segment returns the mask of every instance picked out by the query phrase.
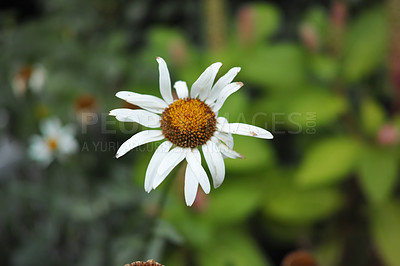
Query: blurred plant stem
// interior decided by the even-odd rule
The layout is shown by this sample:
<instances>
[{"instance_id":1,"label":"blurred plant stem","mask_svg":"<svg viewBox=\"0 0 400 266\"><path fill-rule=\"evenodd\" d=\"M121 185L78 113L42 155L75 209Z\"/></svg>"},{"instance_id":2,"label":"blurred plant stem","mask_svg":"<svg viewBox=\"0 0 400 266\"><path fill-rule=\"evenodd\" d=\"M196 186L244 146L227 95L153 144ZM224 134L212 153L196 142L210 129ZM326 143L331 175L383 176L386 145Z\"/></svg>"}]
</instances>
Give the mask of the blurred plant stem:
<instances>
[{"instance_id":1,"label":"blurred plant stem","mask_svg":"<svg viewBox=\"0 0 400 266\"><path fill-rule=\"evenodd\" d=\"M337 0L333 2L331 13L331 23L330 48L332 52L336 57L340 57L342 54L342 50L345 32L347 17L347 12L348 8L345 2L341 0Z\"/></svg>"},{"instance_id":2,"label":"blurred plant stem","mask_svg":"<svg viewBox=\"0 0 400 266\"><path fill-rule=\"evenodd\" d=\"M225 0L205 0L204 4L205 6L205 14L206 22L205 20L206 34L206 38L209 49L214 52L219 51L225 47L226 43L226 34L227 30L226 25L226 16L225 12L226 8L225 4Z\"/></svg>"},{"instance_id":3,"label":"blurred plant stem","mask_svg":"<svg viewBox=\"0 0 400 266\"><path fill-rule=\"evenodd\" d=\"M343 0L339 0L334 1L331 9L330 20L331 29L330 32L330 50L333 56L334 57L341 61L343 56L343 47L345 39L346 30L348 15L348 9L347 5ZM343 118L345 125L349 132L352 136L357 137L361 135L360 131L358 128L357 117L352 109L348 112L344 114ZM342 95L347 98L349 97L347 94L345 86L342 79L342 76L338 76L334 84L334 89L338 94Z\"/></svg>"},{"instance_id":4,"label":"blurred plant stem","mask_svg":"<svg viewBox=\"0 0 400 266\"><path fill-rule=\"evenodd\" d=\"M387 0L388 16L388 20L390 44L389 64L390 72L391 83L394 90L395 99L394 100L394 112L400 112L400 0Z\"/></svg>"},{"instance_id":5,"label":"blurred plant stem","mask_svg":"<svg viewBox=\"0 0 400 266\"><path fill-rule=\"evenodd\" d=\"M161 216L167 200L167 197L171 187L173 178L166 178L166 184L163 191L162 192L160 196L160 197L158 205L159 208L158 209L157 217L159 217Z\"/></svg>"},{"instance_id":6,"label":"blurred plant stem","mask_svg":"<svg viewBox=\"0 0 400 266\"><path fill-rule=\"evenodd\" d=\"M164 245L164 241L159 233L159 229L162 222L161 218L167 201L167 197L172 183L172 178L167 178L164 182L166 183L162 191L159 195L158 202L154 213L151 214L152 216L150 220L147 235L147 240L145 243L145 249L142 255L142 259L154 259L158 260L161 259L162 251Z\"/></svg>"},{"instance_id":7,"label":"blurred plant stem","mask_svg":"<svg viewBox=\"0 0 400 266\"><path fill-rule=\"evenodd\" d=\"M347 6L340 0L334 1L331 9L330 20L330 38L329 47L333 57L335 57L339 60L341 60L343 52L342 49L346 27L347 11ZM341 94L342 94L344 90L344 86L340 75L336 80L334 87L335 90Z\"/></svg>"}]
</instances>

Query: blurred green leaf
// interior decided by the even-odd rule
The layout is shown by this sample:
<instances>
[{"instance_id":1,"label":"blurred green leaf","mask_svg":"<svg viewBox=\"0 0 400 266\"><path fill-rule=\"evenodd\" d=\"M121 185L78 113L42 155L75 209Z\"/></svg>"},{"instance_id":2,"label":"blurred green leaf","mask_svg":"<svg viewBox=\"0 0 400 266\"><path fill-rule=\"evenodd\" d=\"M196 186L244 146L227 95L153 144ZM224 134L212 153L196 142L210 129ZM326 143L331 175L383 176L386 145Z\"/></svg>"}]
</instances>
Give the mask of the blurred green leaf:
<instances>
[{"instance_id":1,"label":"blurred green leaf","mask_svg":"<svg viewBox=\"0 0 400 266\"><path fill-rule=\"evenodd\" d=\"M312 7L306 14L304 19L303 21L303 25L308 25L312 27L316 31L318 42L323 43L326 41L326 38L328 34L329 18L325 10L319 7Z\"/></svg>"},{"instance_id":2,"label":"blurred green leaf","mask_svg":"<svg viewBox=\"0 0 400 266\"><path fill-rule=\"evenodd\" d=\"M157 261L161 258L162 252L165 247L166 243L165 239L164 239L160 237L155 237L151 239L146 249L145 254L145 259L153 259ZM118 264L121 265L123 264Z\"/></svg>"},{"instance_id":3,"label":"blurred green leaf","mask_svg":"<svg viewBox=\"0 0 400 266\"><path fill-rule=\"evenodd\" d=\"M387 47L387 27L385 13L381 8L375 8L364 12L353 22L348 32L345 50L344 52L343 73L345 78L350 82L354 82L359 80L370 74L378 65L382 63L385 58L385 54Z\"/></svg>"},{"instance_id":4,"label":"blurred green leaf","mask_svg":"<svg viewBox=\"0 0 400 266\"><path fill-rule=\"evenodd\" d=\"M249 109L249 102L248 98L243 90L244 88L241 89L241 90L235 93L228 98L223 106L219 112L218 116L222 116L226 118L227 118L230 123L250 123L246 120L249 115L246 111Z\"/></svg>"},{"instance_id":5,"label":"blurred green leaf","mask_svg":"<svg viewBox=\"0 0 400 266\"><path fill-rule=\"evenodd\" d=\"M266 266L271 265L264 257L262 253L258 249L257 245L244 233L236 229L233 229L226 232L218 232L218 236L208 245L203 247L201 251L197 253L200 265L227 266L225 265L245 266L251 265L258 266Z\"/></svg>"},{"instance_id":6,"label":"blurred green leaf","mask_svg":"<svg viewBox=\"0 0 400 266\"><path fill-rule=\"evenodd\" d=\"M400 204L397 202L390 202L377 206L371 210L370 216L371 222L371 232L373 237L374 243L383 260L387 266L395 266L399 265L400 259L399 246L400 248Z\"/></svg>"},{"instance_id":7,"label":"blurred green leaf","mask_svg":"<svg viewBox=\"0 0 400 266\"><path fill-rule=\"evenodd\" d=\"M331 57L319 54L316 54L316 55L312 57L310 63L310 67L313 72L317 77L323 81L333 81L336 77L338 73L339 67L339 65L337 61Z\"/></svg>"},{"instance_id":8,"label":"blurred green leaf","mask_svg":"<svg viewBox=\"0 0 400 266\"><path fill-rule=\"evenodd\" d=\"M342 195L337 191L333 189L325 188L312 189L308 188L297 187L291 178L281 176L268 180L265 186L265 197L263 210L266 216L290 224L309 224L325 218L331 215L339 209L342 204Z\"/></svg>"},{"instance_id":9,"label":"blurred green leaf","mask_svg":"<svg viewBox=\"0 0 400 266\"><path fill-rule=\"evenodd\" d=\"M171 57L172 55L168 49L173 42L181 42L185 43L184 39L180 31L165 27L153 27L149 32L149 38L150 46L147 47L148 50L147 53L154 58L157 56L162 56L168 62L174 61Z\"/></svg>"},{"instance_id":10,"label":"blurred green leaf","mask_svg":"<svg viewBox=\"0 0 400 266\"><path fill-rule=\"evenodd\" d=\"M266 203L264 210L269 216L284 222L297 224L305 224L312 223L330 216L340 208L342 204L342 199L341 194L334 190L326 189L319 189L317 190L293 190L278 197Z\"/></svg>"},{"instance_id":11,"label":"blurred green leaf","mask_svg":"<svg viewBox=\"0 0 400 266\"><path fill-rule=\"evenodd\" d=\"M296 176L297 181L300 185L305 186L328 185L346 178L353 169L356 164L356 160L359 154L359 144L355 141L351 139L343 137L338 138L328 139L321 141L316 144L308 150L300 166L300 168Z\"/></svg>"},{"instance_id":12,"label":"blurred green leaf","mask_svg":"<svg viewBox=\"0 0 400 266\"><path fill-rule=\"evenodd\" d=\"M375 100L371 98L367 98L362 101L361 108L360 113L361 111L361 120L364 131L371 136L375 136L378 131L384 123L385 121L385 114L383 109Z\"/></svg>"},{"instance_id":13,"label":"blurred green leaf","mask_svg":"<svg viewBox=\"0 0 400 266\"><path fill-rule=\"evenodd\" d=\"M262 191L254 178L249 178L243 174L238 181L225 181L224 187L219 188L211 194L207 212L207 220L211 221L212 224L232 224L239 223L253 212L258 206Z\"/></svg>"},{"instance_id":14,"label":"blurred green leaf","mask_svg":"<svg viewBox=\"0 0 400 266\"><path fill-rule=\"evenodd\" d=\"M286 90L291 91L303 83L305 76L305 72L303 52L297 45L281 43L280 45L261 46L251 51L247 55L243 56L242 61L243 70L241 74L244 80L260 85L269 90Z\"/></svg>"},{"instance_id":15,"label":"blurred green leaf","mask_svg":"<svg viewBox=\"0 0 400 266\"><path fill-rule=\"evenodd\" d=\"M235 135L234 138L235 142L234 149L245 157L244 159L225 159L225 166L228 172L244 172L248 173L251 172L256 171L262 168L267 168L273 165L275 162L273 149L268 142L270 140L258 139L245 136Z\"/></svg>"},{"instance_id":16,"label":"blurred green leaf","mask_svg":"<svg viewBox=\"0 0 400 266\"><path fill-rule=\"evenodd\" d=\"M155 230L156 231L155 234L160 237L162 237L168 240L177 244L180 244L184 242L184 241L182 237L172 225L162 220L160 220Z\"/></svg>"},{"instance_id":17,"label":"blurred green leaf","mask_svg":"<svg viewBox=\"0 0 400 266\"><path fill-rule=\"evenodd\" d=\"M265 3L254 3L249 6L252 17L252 23L254 36L257 42L261 42L266 40L266 38L273 34L277 29L279 25L280 21L280 15L278 9L272 5Z\"/></svg>"},{"instance_id":18,"label":"blurred green leaf","mask_svg":"<svg viewBox=\"0 0 400 266\"><path fill-rule=\"evenodd\" d=\"M165 220L174 226L178 232L183 238L185 242L185 245L191 246L199 248L206 245L212 241L213 237L213 228L209 223L205 223L201 215L200 215L193 210L189 209L183 201L183 196L181 193L175 201L165 207L166 208L165 215Z\"/></svg>"},{"instance_id":19,"label":"blurred green leaf","mask_svg":"<svg viewBox=\"0 0 400 266\"><path fill-rule=\"evenodd\" d=\"M288 105L287 110L288 114L287 119L288 119L287 124L289 128L300 129L307 128L311 125L315 127L323 126L333 122L345 111L347 106L346 101L344 98L338 95L334 95L332 92L326 91L322 88L316 88L311 89L307 92L303 93L296 98L288 99Z\"/></svg>"},{"instance_id":20,"label":"blurred green leaf","mask_svg":"<svg viewBox=\"0 0 400 266\"><path fill-rule=\"evenodd\" d=\"M361 155L359 166L359 174L358 179L363 190L369 201L373 203L378 203L382 202L388 198L395 187L395 184L397 180L398 166L398 159L395 150L373 147L365 147Z\"/></svg>"}]
</instances>

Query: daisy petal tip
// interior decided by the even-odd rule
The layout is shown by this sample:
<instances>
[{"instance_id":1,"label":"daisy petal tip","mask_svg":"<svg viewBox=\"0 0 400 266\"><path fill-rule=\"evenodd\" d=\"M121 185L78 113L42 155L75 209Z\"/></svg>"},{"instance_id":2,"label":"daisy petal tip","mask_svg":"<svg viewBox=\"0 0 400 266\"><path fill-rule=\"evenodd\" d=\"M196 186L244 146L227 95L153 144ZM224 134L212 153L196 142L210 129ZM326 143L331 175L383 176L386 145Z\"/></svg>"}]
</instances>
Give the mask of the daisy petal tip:
<instances>
[{"instance_id":1,"label":"daisy petal tip","mask_svg":"<svg viewBox=\"0 0 400 266\"><path fill-rule=\"evenodd\" d=\"M115 158L118 159L124 155L125 155L126 152L124 153L117 152L115 155Z\"/></svg>"},{"instance_id":2,"label":"daisy petal tip","mask_svg":"<svg viewBox=\"0 0 400 266\"><path fill-rule=\"evenodd\" d=\"M116 92L115 96L120 97L126 92L123 91L120 91Z\"/></svg>"},{"instance_id":3,"label":"daisy petal tip","mask_svg":"<svg viewBox=\"0 0 400 266\"><path fill-rule=\"evenodd\" d=\"M244 83L240 82L236 82L237 85L241 87L244 86Z\"/></svg>"},{"instance_id":4,"label":"daisy petal tip","mask_svg":"<svg viewBox=\"0 0 400 266\"><path fill-rule=\"evenodd\" d=\"M271 133L267 131L267 132L261 135L259 135L257 136L265 139L273 139L274 138L272 134Z\"/></svg>"},{"instance_id":5,"label":"daisy petal tip","mask_svg":"<svg viewBox=\"0 0 400 266\"><path fill-rule=\"evenodd\" d=\"M222 185L222 183L214 183L214 188L216 189Z\"/></svg>"},{"instance_id":6,"label":"daisy petal tip","mask_svg":"<svg viewBox=\"0 0 400 266\"><path fill-rule=\"evenodd\" d=\"M241 154L236 151L233 151L236 153L237 157L237 158L242 159L246 159L246 157L245 156Z\"/></svg>"},{"instance_id":7,"label":"daisy petal tip","mask_svg":"<svg viewBox=\"0 0 400 266\"><path fill-rule=\"evenodd\" d=\"M119 91L114 95L118 98L126 101L126 99L130 94L131 96L132 92L126 91Z\"/></svg>"},{"instance_id":8,"label":"daisy petal tip","mask_svg":"<svg viewBox=\"0 0 400 266\"><path fill-rule=\"evenodd\" d=\"M261 130L263 131L259 132L256 130L252 131L251 129L249 132L251 136L264 139L273 139L273 135L268 131L263 129Z\"/></svg>"},{"instance_id":9,"label":"daisy petal tip","mask_svg":"<svg viewBox=\"0 0 400 266\"><path fill-rule=\"evenodd\" d=\"M191 207L194 203L196 199L196 197L192 198L194 199L190 198L185 198L185 202L188 207Z\"/></svg>"}]
</instances>

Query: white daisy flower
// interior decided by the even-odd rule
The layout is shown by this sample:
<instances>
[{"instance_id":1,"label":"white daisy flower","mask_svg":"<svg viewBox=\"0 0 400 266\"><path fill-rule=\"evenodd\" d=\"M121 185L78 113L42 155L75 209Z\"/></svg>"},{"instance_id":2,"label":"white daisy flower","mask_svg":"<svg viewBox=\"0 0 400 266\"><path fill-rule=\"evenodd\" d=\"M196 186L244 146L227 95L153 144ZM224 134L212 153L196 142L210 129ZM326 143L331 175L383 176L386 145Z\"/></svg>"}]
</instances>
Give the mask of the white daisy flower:
<instances>
[{"instance_id":1,"label":"white daisy flower","mask_svg":"<svg viewBox=\"0 0 400 266\"><path fill-rule=\"evenodd\" d=\"M273 139L272 134L266 130L255 126L239 123L229 123L225 117L218 117L218 113L227 98L242 87L244 83L232 81L239 71L239 67L232 68L213 85L215 77L222 64L218 62L208 67L193 84L190 93L185 81L177 81L174 85L178 99L173 99L169 72L165 61L157 56L157 61L159 65L159 83L162 99L154 96L125 91L118 92L116 96L145 110L135 110L122 108L111 110L110 115L115 116L117 120L125 122L135 122L147 127L161 129L147 130L137 133L121 145L116 155L117 159L132 149L146 143L166 139L156 150L147 168L144 187L147 192L157 188L173 169L183 160L187 161L184 190L186 205L191 206L195 200L199 184L207 195L210 191L210 184L207 174L201 164L201 155L199 149L201 148L212 177L214 188L220 187L225 177L224 158L243 158L240 154L233 150L233 139L232 134L237 134L267 139Z\"/></svg>"},{"instance_id":2,"label":"white daisy flower","mask_svg":"<svg viewBox=\"0 0 400 266\"><path fill-rule=\"evenodd\" d=\"M28 154L32 160L34 160L40 163L45 166L49 164L56 158L63 159L67 155L69 155L77 151L78 147L78 143L74 137L74 128L70 125L62 126L60 120L57 118L51 118L44 121L40 124L40 129L42 136L36 135L31 138L31 143L28 152Z\"/></svg>"}]
</instances>

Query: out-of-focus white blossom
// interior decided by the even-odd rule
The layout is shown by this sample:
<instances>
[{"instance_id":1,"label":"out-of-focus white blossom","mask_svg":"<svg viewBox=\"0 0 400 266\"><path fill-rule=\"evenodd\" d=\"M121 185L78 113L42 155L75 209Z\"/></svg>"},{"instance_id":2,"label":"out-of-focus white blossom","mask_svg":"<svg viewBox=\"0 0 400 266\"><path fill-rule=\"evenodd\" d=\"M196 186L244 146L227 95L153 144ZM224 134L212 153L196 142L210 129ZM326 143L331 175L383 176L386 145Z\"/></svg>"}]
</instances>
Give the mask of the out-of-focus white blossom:
<instances>
[{"instance_id":1,"label":"out-of-focus white blossom","mask_svg":"<svg viewBox=\"0 0 400 266\"><path fill-rule=\"evenodd\" d=\"M41 135L36 135L31 138L28 153L31 159L36 161L40 163L45 166L51 163L55 158L62 159L66 156L75 153L78 149L78 143L74 136L75 130L72 125L67 125L63 126L58 118L51 118L41 122L40 127Z\"/></svg>"}]
</instances>

